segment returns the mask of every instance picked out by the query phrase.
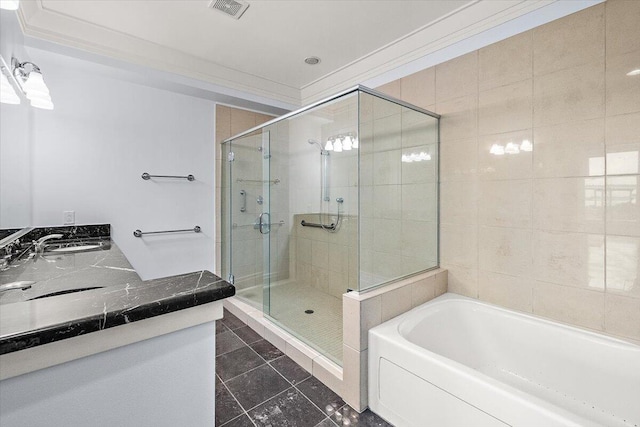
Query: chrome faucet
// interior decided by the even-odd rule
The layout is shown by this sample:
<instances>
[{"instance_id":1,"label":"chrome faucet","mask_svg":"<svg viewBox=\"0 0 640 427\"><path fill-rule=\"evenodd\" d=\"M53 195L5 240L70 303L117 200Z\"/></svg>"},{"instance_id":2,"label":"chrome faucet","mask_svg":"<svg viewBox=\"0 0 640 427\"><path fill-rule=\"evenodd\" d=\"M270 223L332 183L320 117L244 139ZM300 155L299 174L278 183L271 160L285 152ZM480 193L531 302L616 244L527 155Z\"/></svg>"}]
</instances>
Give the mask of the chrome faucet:
<instances>
[{"instance_id":1,"label":"chrome faucet","mask_svg":"<svg viewBox=\"0 0 640 427\"><path fill-rule=\"evenodd\" d=\"M63 237L63 235L61 234L51 234L41 238L36 241L33 241L34 249L37 254L39 254L43 253L44 249L44 243L49 240L52 239L58 239Z\"/></svg>"}]
</instances>

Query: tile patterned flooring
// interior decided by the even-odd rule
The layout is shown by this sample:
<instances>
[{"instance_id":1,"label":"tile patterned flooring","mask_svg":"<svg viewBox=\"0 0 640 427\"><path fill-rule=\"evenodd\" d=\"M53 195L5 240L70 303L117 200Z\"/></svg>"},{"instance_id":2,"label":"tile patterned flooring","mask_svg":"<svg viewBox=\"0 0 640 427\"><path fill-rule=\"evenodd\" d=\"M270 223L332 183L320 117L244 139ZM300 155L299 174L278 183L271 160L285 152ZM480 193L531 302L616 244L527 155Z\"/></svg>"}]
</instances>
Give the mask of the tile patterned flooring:
<instances>
[{"instance_id":1,"label":"tile patterned flooring","mask_svg":"<svg viewBox=\"0 0 640 427\"><path fill-rule=\"evenodd\" d=\"M259 427L263 426L284 427L330 427L356 425L363 427L377 426L384 427L394 427L369 410L359 414L348 405L336 394L225 309L223 319L216 323L216 426L233 427Z\"/></svg>"}]
</instances>

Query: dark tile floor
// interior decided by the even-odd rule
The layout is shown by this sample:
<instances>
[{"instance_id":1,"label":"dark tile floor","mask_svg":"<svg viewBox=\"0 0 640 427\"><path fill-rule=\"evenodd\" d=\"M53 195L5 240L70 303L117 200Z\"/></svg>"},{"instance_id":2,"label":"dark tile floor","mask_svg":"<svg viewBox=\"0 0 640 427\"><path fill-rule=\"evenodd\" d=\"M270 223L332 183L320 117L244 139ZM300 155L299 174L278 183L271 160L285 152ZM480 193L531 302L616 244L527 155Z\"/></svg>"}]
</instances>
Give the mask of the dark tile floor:
<instances>
[{"instance_id":1,"label":"dark tile floor","mask_svg":"<svg viewBox=\"0 0 640 427\"><path fill-rule=\"evenodd\" d=\"M376 426L393 427L369 410L360 414L349 406L336 394L238 319L225 309L224 318L216 323L216 426L235 427L271 426L276 427L331 427L353 425L364 427Z\"/></svg>"}]
</instances>

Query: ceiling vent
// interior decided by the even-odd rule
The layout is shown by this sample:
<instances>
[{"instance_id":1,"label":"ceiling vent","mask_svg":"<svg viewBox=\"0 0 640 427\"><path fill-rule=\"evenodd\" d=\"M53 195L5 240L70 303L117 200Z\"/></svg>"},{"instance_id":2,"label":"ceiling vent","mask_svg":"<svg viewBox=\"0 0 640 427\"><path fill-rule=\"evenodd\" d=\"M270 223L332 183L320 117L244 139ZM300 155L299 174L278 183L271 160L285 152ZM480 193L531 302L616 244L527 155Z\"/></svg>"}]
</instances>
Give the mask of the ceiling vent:
<instances>
[{"instance_id":1,"label":"ceiling vent","mask_svg":"<svg viewBox=\"0 0 640 427\"><path fill-rule=\"evenodd\" d=\"M239 19L243 14L249 6L248 2L241 0L212 0L209 7L235 19Z\"/></svg>"}]
</instances>

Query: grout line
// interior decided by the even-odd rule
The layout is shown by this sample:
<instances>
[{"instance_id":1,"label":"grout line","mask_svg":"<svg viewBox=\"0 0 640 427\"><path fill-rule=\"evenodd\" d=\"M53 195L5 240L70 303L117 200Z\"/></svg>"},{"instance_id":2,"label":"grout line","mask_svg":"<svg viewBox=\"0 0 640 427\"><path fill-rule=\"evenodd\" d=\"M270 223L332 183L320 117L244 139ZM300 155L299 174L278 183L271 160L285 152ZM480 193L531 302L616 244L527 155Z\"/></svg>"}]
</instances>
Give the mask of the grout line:
<instances>
[{"instance_id":1,"label":"grout line","mask_svg":"<svg viewBox=\"0 0 640 427\"><path fill-rule=\"evenodd\" d=\"M224 383L221 383L243 411L242 414L239 415L231 420L227 421L228 422L224 424L226 424L234 420L242 415L246 415L255 426L255 424L250 416L249 418L249 416L247 412L243 406L232 392L228 388Z\"/></svg>"}]
</instances>

